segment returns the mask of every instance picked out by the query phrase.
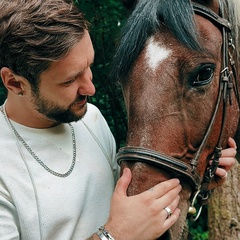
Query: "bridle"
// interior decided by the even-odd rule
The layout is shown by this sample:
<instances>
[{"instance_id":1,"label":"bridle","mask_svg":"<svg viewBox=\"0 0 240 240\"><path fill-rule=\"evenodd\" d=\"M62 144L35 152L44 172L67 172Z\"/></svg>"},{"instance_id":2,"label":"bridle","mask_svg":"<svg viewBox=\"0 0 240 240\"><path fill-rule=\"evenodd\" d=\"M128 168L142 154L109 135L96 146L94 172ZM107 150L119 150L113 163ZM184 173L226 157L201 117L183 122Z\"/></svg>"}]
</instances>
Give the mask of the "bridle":
<instances>
[{"instance_id":1,"label":"bridle","mask_svg":"<svg viewBox=\"0 0 240 240\"><path fill-rule=\"evenodd\" d=\"M218 16L215 12L200 4L196 3L192 3L193 9L195 13L203 16L222 29L222 36L223 40L222 51L222 70L220 76L220 85L215 108L211 120L200 145L194 157L190 162L190 164L183 162L178 159L158 152L153 150L140 147L127 146L119 149L116 158L119 165L120 165L122 161L129 162L142 162L172 171L188 180L193 189L192 195L190 199L190 209L189 214L194 221L198 218L201 212L202 205L205 205L211 193L208 189L209 184L214 176L216 170L218 166L221 155L223 137L222 137L226 119L228 106L231 105L231 93L233 89L238 99L238 104L240 107L237 79L237 74L234 59L233 61L233 56L235 49L231 35L231 25L225 16L225 13L220 0L220 13ZM217 114L221 106L223 106L221 129L219 135L218 141L213 154L212 164L206 170L202 179L196 171L198 166L200 157L203 152L211 133L212 133ZM200 205L200 209L195 219L193 216L196 212L194 205L197 198Z\"/></svg>"}]
</instances>

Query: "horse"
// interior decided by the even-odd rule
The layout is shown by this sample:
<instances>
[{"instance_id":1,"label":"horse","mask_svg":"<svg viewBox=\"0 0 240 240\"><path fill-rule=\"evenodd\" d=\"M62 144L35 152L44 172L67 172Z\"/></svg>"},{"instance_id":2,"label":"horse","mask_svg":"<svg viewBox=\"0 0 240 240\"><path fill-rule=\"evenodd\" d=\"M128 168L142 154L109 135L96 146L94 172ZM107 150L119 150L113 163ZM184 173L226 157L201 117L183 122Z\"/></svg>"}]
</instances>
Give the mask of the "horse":
<instances>
[{"instance_id":1,"label":"horse","mask_svg":"<svg viewBox=\"0 0 240 240\"><path fill-rule=\"evenodd\" d=\"M117 160L122 169L129 167L132 173L132 180L128 190L128 195L134 195L149 189L156 184L171 178L179 178L183 188L180 194L180 204L181 214L178 220L160 239L187 239L186 220L189 216L196 220L195 202L199 202L200 206L205 205L210 195L209 184L213 179L221 154L221 149L227 147L227 140L229 136L235 137L239 136L239 109L240 105L239 88L239 34L238 36L240 13L239 0L148 0L130 1L124 0L132 7L131 12L122 31L118 46L114 56L113 73L114 79L121 84L127 113L128 123L126 146L119 149L117 156Z\"/></svg>"}]
</instances>

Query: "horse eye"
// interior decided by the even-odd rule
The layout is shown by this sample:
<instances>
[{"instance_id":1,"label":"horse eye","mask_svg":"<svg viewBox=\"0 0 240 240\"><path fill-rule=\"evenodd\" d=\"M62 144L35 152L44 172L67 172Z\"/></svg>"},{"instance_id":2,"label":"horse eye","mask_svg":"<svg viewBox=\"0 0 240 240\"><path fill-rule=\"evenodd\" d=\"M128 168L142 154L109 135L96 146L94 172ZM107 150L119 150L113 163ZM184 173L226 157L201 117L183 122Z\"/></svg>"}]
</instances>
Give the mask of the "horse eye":
<instances>
[{"instance_id":1,"label":"horse eye","mask_svg":"<svg viewBox=\"0 0 240 240\"><path fill-rule=\"evenodd\" d=\"M212 80L214 71L214 67L212 66L206 65L208 66L202 66L199 70L195 78L195 81L193 82L193 86L203 86L209 84Z\"/></svg>"}]
</instances>

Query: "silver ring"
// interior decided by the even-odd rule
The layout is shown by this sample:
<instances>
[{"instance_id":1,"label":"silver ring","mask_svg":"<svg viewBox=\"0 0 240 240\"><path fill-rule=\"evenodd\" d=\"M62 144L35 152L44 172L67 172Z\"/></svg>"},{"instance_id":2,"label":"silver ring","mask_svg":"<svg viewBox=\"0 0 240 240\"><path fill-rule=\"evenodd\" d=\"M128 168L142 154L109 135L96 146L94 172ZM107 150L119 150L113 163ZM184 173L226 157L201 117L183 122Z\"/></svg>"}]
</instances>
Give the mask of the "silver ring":
<instances>
[{"instance_id":1,"label":"silver ring","mask_svg":"<svg viewBox=\"0 0 240 240\"><path fill-rule=\"evenodd\" d=\"M165 207L164 209L167 213L167 215L166 219L168 219L172 214L172 213L169 207Z\"/></svg>"}]
</instances>

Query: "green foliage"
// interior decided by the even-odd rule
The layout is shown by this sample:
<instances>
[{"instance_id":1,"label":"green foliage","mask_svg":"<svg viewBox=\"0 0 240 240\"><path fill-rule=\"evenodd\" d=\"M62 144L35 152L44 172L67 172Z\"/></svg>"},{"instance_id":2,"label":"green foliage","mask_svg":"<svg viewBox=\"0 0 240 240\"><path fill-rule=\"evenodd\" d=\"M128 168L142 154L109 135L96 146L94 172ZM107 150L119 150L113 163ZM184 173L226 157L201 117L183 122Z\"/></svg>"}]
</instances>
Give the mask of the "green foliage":
<instances>
[{"instance_id":1,"label":"green foliage","mask_svg":"<svg viewBox=\"0 0 240 240\"><path fill-rule=\"evenodd\" d=\"M126 136L126 114L122 94L120 87L113 82L109 77L109 74L111 70L111 60L112 60L119 32L122 25L127 16L127 12L119 0L103 0L99 1L91 0L75 0L76 3L81 11L85 13L85 17L90 23L90 33L95 51L95 60L92 67L93 79L96 89L96 94L89 100L100 109L107 121L115 137L117 143L117 147L124 145Z\"/></svg>"},{"instance_id":2,"label":"green foliage","mask_svg":"<svg viewBox=\"0 0 240 240\"><path fill-rule=\"evenodd\" d=\"M6 98L6 90L1 80L1 77L0 80L0 105L2 105Z\"/></svg>"},{"instance_id":3,"label":"green foliage","mask_svg":"<svg viewBox=\"0 0 240 240\"><path fill-rule=\"evenodd\" d=\"M188 222L189 224L189 234L191 238L189 239L196 240L208 240L208 225L207 227L208 221L208 210L207 206L203 206L201 214L197 221L194 222L189 220ZM197 204L196 203L196 208L199 209L199 205Z\"/></svg>"}]
</instances>

